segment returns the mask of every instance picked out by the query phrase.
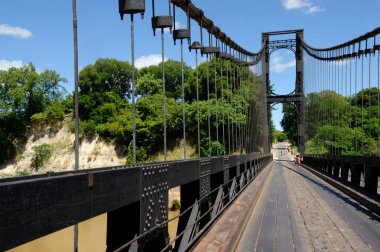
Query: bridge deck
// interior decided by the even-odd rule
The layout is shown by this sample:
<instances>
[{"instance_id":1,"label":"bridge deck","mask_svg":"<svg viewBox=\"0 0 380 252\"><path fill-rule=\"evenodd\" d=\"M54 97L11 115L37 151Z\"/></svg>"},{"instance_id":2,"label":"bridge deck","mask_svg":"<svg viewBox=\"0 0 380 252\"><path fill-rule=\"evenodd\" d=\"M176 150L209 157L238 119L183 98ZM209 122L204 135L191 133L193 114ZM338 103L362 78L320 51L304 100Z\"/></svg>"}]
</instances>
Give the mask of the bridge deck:
<instances>
[{"instance_id":1,"label":"bridge deck","mask_svg":"<svg viewBox=\"0 0 380 252\"><path fill-rule=\"evenodd\" d=\"M235 251L318 251L323 250L332 251L336 250L347 251L380 251L380 218L370 212L365 208L303 168L294 166L293 162L289 162L290 154L278 156L285 161L276 161L270 172L253 210L249 216L238 241ZM214 230L223 227L228 220L223 215L193 251L223 251L225 247L220 243L232 241L227 239L222 242ZM227 211L234 208L233 204Z\"/></svg>"}]
</instances>

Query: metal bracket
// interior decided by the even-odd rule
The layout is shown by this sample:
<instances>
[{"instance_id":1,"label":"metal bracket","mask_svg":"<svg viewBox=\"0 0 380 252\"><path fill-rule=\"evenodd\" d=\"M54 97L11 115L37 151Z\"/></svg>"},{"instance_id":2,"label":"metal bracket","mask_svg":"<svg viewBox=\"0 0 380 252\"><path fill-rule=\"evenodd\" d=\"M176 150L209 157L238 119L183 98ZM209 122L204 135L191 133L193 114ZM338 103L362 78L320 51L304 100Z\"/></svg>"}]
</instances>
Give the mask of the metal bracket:
<instances>
[{"instance_id":1,"label":"metal bracket","mask_svg":"<svg viewBox=\"0 0 380 252\"><path fill-rule=\"evenodd\" d=\"M139 248L138 243L138 242L136 239L136 241L132 243L128 251L129 252L137 252L138 250L138 246ZM137 236L136 234L134 238L138 237Z\"/></svg>"},{"instance_id":2,"label":"metal bracket","mask_svg":"<svg viewBox=\"0 0 380 252\"><path fill-rule=\"evenodd\" d=\"M213 208L211 215L211 219L215 219L217 215L220 211L220 210L223 206L223 200L222 202L223 194L223 190L222 186L220 186L218 192L217 196L214 203Z\"/></svg>"},{"instance_id":3,"label":"metal bracket","mask_svg":"<svg viewBox=\"0 0 380 252\"><path fill-rule=\"evenodd\" d=\"M244 180L245 178L244 173L242 173L240 179L239 186L240 184L240 189L241 191L244 186Z\"/></svg>"},{"instance_id":4,"label":"metal bracket","mask_svg":"<svg viewBox=\"0 0 380 252\"><path fill-rule=\"evenodd\" d=\"M178 252L186 251L186 250L191 242L193 237L195 236L197 232L197 228L198 224L194 222L199 218L199 208L197 200L195 200L195 204L194 204L189 218L187 223L186 228L181 241L180 245L178 249Z\"/></svg>"},{"instance_id":5,"label":"metal bracket","mask_svg":"<svg viewBox=\"0 0 380 252\"><path fill-rule=\"evenodd\" d=\"M236 177L235 177L232 182L231 187L229 193L229 200L231 201L236 194Z\"/></svg>"}]
</instances>

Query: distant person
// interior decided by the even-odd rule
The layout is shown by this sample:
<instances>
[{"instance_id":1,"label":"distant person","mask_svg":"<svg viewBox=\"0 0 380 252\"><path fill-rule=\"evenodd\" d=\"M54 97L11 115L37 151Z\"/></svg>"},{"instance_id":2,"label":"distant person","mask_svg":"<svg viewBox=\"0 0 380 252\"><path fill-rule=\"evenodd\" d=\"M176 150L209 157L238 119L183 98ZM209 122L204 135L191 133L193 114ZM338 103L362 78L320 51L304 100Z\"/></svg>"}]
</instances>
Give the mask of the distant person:
<instances>
[{"instance_id":1,"label":"distant person","mask_svg":"<svg viewBox=\"0 0 380 252\"><path fill-rule=\"evenodd\" d=\"M294 163L297 167L298 161L298 159L297 161L298 157L297 155L294 155Z\"/></svg>"},{"instance_id":2,"label":"distant person","mask_svg":"<svg viewBox=\"0 0 380 252\"><path fill-rule=\"evenodd\" d=\"M301 164L301 159L300 154L297 154L295 160L297 166L300 166Z\"/></svg>"}]
</instances>

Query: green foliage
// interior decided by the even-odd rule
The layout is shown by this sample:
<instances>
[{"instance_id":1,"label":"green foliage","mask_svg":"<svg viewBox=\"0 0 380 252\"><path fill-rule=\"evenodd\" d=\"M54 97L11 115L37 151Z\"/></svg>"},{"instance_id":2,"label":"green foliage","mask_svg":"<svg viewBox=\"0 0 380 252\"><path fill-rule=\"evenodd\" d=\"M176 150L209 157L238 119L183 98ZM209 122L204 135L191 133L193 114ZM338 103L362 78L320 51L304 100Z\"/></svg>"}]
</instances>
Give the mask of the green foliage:
<instances>
[{"instance_id":1,"label":"green foliage","mask_svg":"<svg viewBox=\"0 0 380 252\"><path fill-rule=\"evenodd\" d=\"M43 166L46 161L48 161L51 156L52 152L52 147L48 144L43 144L36 146L32 147L32 148L34 151L35 152L32 159L32 167L36 169L37 170L42 166Z\"/></svg>"},{"instance_id":2,"label":"green foliage","mask_svg":"<svg viewBox=\"0 0 380 252\"><path fill-rule=\"evenodd\" d=\"M116 103L115 109L118 109L120 105L124 105L128 102L123 98L130 97L131 67L128 62L120 61L113 59L98 59L95 64L86 66L79 74L79 80L80 92L79 97L80 115L82 119L87 119L92 118L95 116L101 116L100 114L102 110L107 110L106 113L111 113L116 112L111 108L105 103Z\"/></svg>"},{"instance_id":3,"label":"green foliage","mask_svg":"<svg viewBox=\"0 0 380 252\"><path fill-rule=\"evenodd\" d=\"M238 82L236 78L232 81L226 79L227 64L213 59L209 62L210 94L210 102L207 101L206 85L207 79L207 62L199 65L199 80L200 100L198 105L196 101L196 88L195 71L185 64L184 69L186 112L186 131L189 140L197 138L197 108L199 104L200 116L201 135L208 138L208 114L210 110L212 132L211 139L216 140L216 113L218 115L220 131L223 123L227 126L228 122L236 127L245 125L247 118L245 113L250 103L259 113L261 106L260 102L261 96L261 80L246 69L233 66L233 71L249 76L249 82L240 80L241 89L237 89ZM129 146L132 134L132 119L131 106L126 98L130 96L129 83L121 93L121 84L113 85L116 81L110 81L110 77L115 69L125 69L125 76L129 75L128 64L111 59L100 59L94 64L86 67L80 72L81 91L80 95L81 117L80 129L86 135L95 133L111 141L115 141L123 146ZM144 146L144 152L150 157L163 149L163 108L162 85L162 65L155 66L151 66L140 69L137 74L136 89L137 100L136 107L136 146ZM181 62L169 60L165 64L167 136L169 144L174 144L176 140L182 137L181 72ZM211 155L224 154L223 145L219 142L212 142ZM202 143L202 154L208 156L208 139L206 146ZM221 80L220 76L220 70L221 66L224 76ZM223 110L225 114L225 121L221 122ZM217 67L216 80L214 71L215 63ZM255 138L260 139L259 130ZM214 98L218 95L218 104ZM132 161L130 155L128 162ZM218 91L216 94L215 83Z\"/></svg>"},{"instance_id":4,"label":"green foliage","mask_svg":"<svg viewBox=\"0 0 380 252\"><path fill-rule=\"evenodd\" d=\"M70 114L74 113L74 98L73 94L69 94L62 102L63 107L64 105L64 110L65 114Z\"/></svg>"},{"instance_id":5,"label":"green foliage","mask_svg":"<svg viewBox=\"0 0 380 252\"><path fill-rule=\"evenodd\" d=\"M287 138L293 145L297 143L297 119L296 109L294 105L290 103L283 103L283 117L280 123L287 137Z\"/></svg>"},{"instance_id":6,"label":"green foliage","mask_svg":"<svg viewBox=\"0 0 380 252\"><path fill-rule=\"evenodd\" d=\"M376 106L377 108L378 102L378 89L375 87L370 88L372 89L367 88L360 91L355 95L352 97L351 104L355 106L360 107L363 105L363 107L367 108L371 106Z\"/></svg>"},{"instance_id":7,"label":"green foliage","mask_svg":"<svg viewBox=\"0 0 380 252\"><path fill-rule=\"evenodd\" d=\"M33 115L32 115L31 119L32 123L37 125L46 124L55 124L63 119L63 117L65 113L65 108L63 104L59 102L55 102L47 107L43 112L37 113Z\"/></svg>"},{"instance_id":8,"label":"green foliage","mask_svg":"<svg viewBox=\"0 0 380 252\"><path fill-rule=\"evenodd\" d=\"M165 76L166 96L178 100L181 96L181 62L173 60L166 60L165 63ZM149 80L157 79L153 82L154 90L158 90L162 84L162 62L158 65L154 65L143 68L140 71L141 76L145 76L149 73ZM186 83L188 79L192 70L192 69L184 63L184 79ZM151 92L150 88L145 91L152 94L156 92Z\"/></svg>"},{"instance_id":9,"label":"green foliage","mask_svg":"<svg viewBox=\"0 0 380 252\"><path fill-rule=\"evenodd\" d=\"M158 79L152 74L148 72L147 73L141 76L138 80L136 84L136 94L140 95L145 96L156 94L160 94L162 90L162 79Z\"/></svg>"},{"instance_id":10,"label":"green foliage","mask_svg":"<svg viewBox=\"0 0 380 252\"><path fill-rule=\"evenodd\" d=\"M174 199L171 203L170 208L171 211L175 211L180 210L181 206L181 204L179 200L178 199Z\"/></svg>"},{"instance_id":11,"label":"green foliage","mask_svg":"<svg viewBox=\"0 0 380 252\"><path fill-rule=\"evenodd\" d=\"M144 148L136 146L136 162L138 163L142 163L146 161L148 157L146 152ZM127 162L127 164L133 164L133 144L131 141L128 147Z\"/></svg>"},{"instance_id":12,"label":"green foliage","mask_svg":"<svg viewBox=\"0 0 380 252\"><path fill-rule=\"evenodd\" d=\"M288 139L287 135L284 132L276 130L273 132L274 142L284 142L288 140Z\"/></svg>"},{"instance_id":13,"label":"green foliage","mask_svg":"<svg viewBox=\"0 0 380 252\"><path fill-rule=\"evenodd\" d=\"M62 102L65 90L60 84L67 81L59 76L55 71L47 70L41 73L37 72L32 63L19 68L10 68L5 71L0 71L0 151L0 165L7 160L14 158L18 150L26 139L26 131L33 119L33 115L37 114L34 118L35 122L39 123L44 122L54 121L62 115L59 103Z\"/></svg>"},{"instance_id":14,"label":"green foliage","mask_svg":"<svg viewBox=\"0 0 380 252\"><path fill-rule=\"evenodd\" d=\"M325 153L347 155L374 155L378 153L378 138L380 131L380 126L378 116L377 97L380 91L375 87L370 89L365 89L359 92L351 98L344 97L332 91L324 91L317 93L310 93L306 98L306 112L305 116L307 133L306 131L306 136L309 140L306 147L307 153Z\"/></svg>"},{"instance_id":15,"label":"green foliage","mask_svg":"<svg viewBox=\"0 0 380 252\"><path fill-rule=\"evenodd\" d=\"M26 170L21 170L23 171L16 171L16 175L19 176L27 176L33 174L31 172Z\"/></svg>"},{"instance_id":16,"label":"green foliage","mask_svg":"<svg viewBox=\"0 0 380 252\"><path fill-rule=\"evenodd\" d=\"M323 146L323 149L329 150L330 154L333 150L337 153L345 155L366 155L370 149L373 154L377 153L377 145L375 139L368 137L361 128L354 129L346 127L326 125L319 128L318 129L316 136L314 139L315 144L314 148L322 148L319 146Z\"/></svg>"},{"instance_id":17,"label":"green foliage","mask_svg":"<svg viewBox=\"0 0 380 252\"><path fill-rule=\"evenodd\" d=\"M213 58L207 63L199 64L199 103L196 102L196 73L191 67L184 65L186 129L188 142L196 142L197 130L197 107L199 106L202 141L202 156L224 154L224 149L222 145L221 134L223 124L227 133L227 125L241 128L247 124L247 112L251 107L252 123L258 127L252 134L252 139L258 143L254 150L260 151L261 135L261 79L245 68ZM60 83L66 81L53 71L46 71L40 74L36 72L32 64L19 69L12 69L0 72L0 83L6 83L0 86L0 141L0 148L5 151L0 152L0 163L15 155L25 139L25 129L32 123L36 125L57 123L67 114L73 114L74 106L72 93L63 99L64 91ZM79 131L80 141L85 136L100 135L103 139L118 144L123 151L128 151L128 162L131 161L130 143L132 139L131 74L131 67L128 62L111 59L98 59L95 63L84 67L79 75L79 108L80 114ZM137 161L142 162L163 149L163 125L162 65L155 66L149 66L136 71L136 134L137 146L144 146L137 149ZM169 147L182 138L182 126L181 61L167 60L165 65L167 136ZM211 138L211 154L208 147L208 115L210 116ZM69 129L73 134L75 130L75 122L69 122ZM35 167L41 165L40 158L35 158ZM215 141L217 129L219 126L219 142ZM209 79L209 98L207 94L207 75ZM247 76L248 80L240 76Z\"/></svg>"},{"instance_id":18,"label":"green foliage","mask_svg":"<svg viewBox=\"0 0 380 252\"><path fill-rule=\"evenodd\" d=\"M211 156L216 156L218 153L218 151L220 155L224 155L225 153L223 146L223 144L217 141L212 141L210 142L211 152ZM206 156L206 157L210 155L209 142L209 138L205 136L206 137L201 137L201 156Z\"/></svg>"}]
</instances>

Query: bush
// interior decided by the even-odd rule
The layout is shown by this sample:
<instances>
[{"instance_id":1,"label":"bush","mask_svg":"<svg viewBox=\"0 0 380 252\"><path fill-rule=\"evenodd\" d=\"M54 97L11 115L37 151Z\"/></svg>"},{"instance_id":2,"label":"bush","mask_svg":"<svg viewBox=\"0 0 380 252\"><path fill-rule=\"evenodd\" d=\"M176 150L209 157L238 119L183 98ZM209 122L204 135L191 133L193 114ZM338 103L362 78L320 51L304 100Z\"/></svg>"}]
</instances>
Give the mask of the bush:
<instances>
[{"instance_id":1,"label":"bush","mask_svg":"<svg viewBox=\"0 0 380 252\"><path fill-rule=\"evenodd\" d=\"M216 156L218 153L219 151L219 155L224 155L225 153L224 149L223 144L217 141L211 141L211 156ZM201 156L205 157L209 156L209 146L208 137L203 137L205 138L201 138Z\"/></svg>"},{"instance_id":2,"label":"bush","mask_svg":"<svg viewBox=\"0 0 380 252\"><path fill-rule=\"evenodd\" d=\"M97 132L97 127L96 122L93 121L93 120L90 120L83 122L83 130L85 134L85 135L90 136L94 136Z\"/></svg>"},{"instance_id":3,"label":"bush","mask_svg":"<svg viewBox=\"0 0 380 252\"><path fill-rule=\"evenodd\" d=\"M54 124L62 120L63 117L65 113L65 109L63 104L56 102L47 107L43 112L34 114L31 118L32 122L35 124Z\"/></svg>"},{"instance_id":4,"label":"bush","mask_svg":"<svg viewBox=\"0 0 380 252\"><path fill-rule=\"evenodd\" d=\"M180 201L178 199L174 199L171 203L170 210L172 211L176 211L180 209L181 207Z\"/></svg>"},{"instance_id":5,"label":"bush","mask_svg":"<svg viewBox=\"0 0 380 252\"><path fill-rule=\"evenodd\" d=\"M29 171L25 170L21 171L16 171L16 175L19 176L27 176L33 174Z\"/></svg>"},{"instance_id":6,"label":"bush","mask_svg":"<svg viewBox=\"0 0 380 252\"><path fill-rule=\"evenodd\" d=\"M35 153L32 159L32 167L36 169L37 171L39 167L40 167L47 161L48 161L51 156L52 152L52 147L48 144L43 144L36 146L32 147Z\"/></svg>"},{"instance_id":7,"label":"bush","mask_svg":"<svg viewBox=\"0 0 380 252\"><path fill-rule=\"evenodd\" d=\"M144 148L142 147L137 147L136 145L136 163L141 163L147 160L148 157L146 152ZM129 164L133 164L133 148L132 141L131 141L128 147L127 163Z\"/></svg>"},{"instance_id":8,"label":"bush","mask_svg":"<svg viewBox=\"0 0 380 252\"><path fill-rule=\"evenodd\" d=\"M283 131L274 130L273 134L274 138L274 142L276 143L277 142L283 142L287 141L287 137L286 133L282 132Z\"/></svg>"}]
</instances>

